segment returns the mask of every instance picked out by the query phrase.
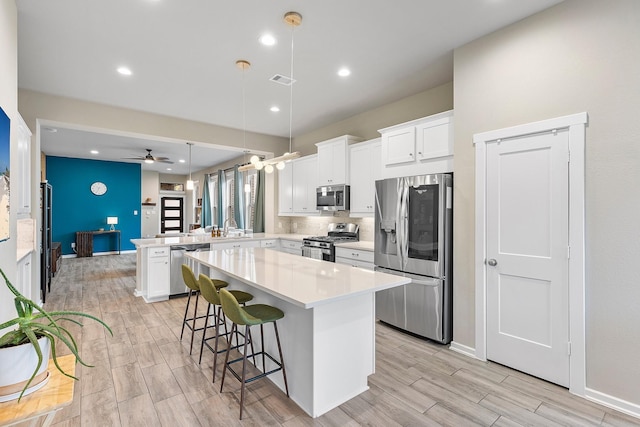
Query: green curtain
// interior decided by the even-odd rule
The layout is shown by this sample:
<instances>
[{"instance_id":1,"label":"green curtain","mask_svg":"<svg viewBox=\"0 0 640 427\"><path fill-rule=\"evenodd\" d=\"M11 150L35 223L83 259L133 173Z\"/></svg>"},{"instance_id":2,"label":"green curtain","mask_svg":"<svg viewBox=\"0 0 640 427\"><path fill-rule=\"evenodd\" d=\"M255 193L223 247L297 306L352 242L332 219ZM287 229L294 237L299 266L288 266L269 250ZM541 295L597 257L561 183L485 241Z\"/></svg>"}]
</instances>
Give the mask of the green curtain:
<instances>
[{"instance_id":1,"label":"green curtain","mask_svg":"<svg viewBox=\"0 0 640 427\"><path fill-rule=\"evenodd\" d=\"M245 215L244 190L244 174L238 170L239 165L234 165L234 198L233 202L234 208L234 218L239 229L245 229L245 223L244 219Z\"/></svg>"},{"instance_id":2,"label":"green curtain","mask_svg":"<svg viewBox=\"0 0 640 427\"><path fill-rule=\"evenodd\" d=\"M201 222L201 226L204 230L204 228L212 225L212 209L210 197L210 175L205 173L204 183L202 191L202 203Z\"/></svg>"},{"instance_id":3,"label":"green curtain","mask_svg":"<svg viewBox=\"0 0 640 427\"><path fill-rule=\"evenodd\" d=\"M224 223L225 218L224 217L223 194L225 187L226 180L225 175L223 170L218 170L218 180L217 187L218 185L217 200L217 224L218 228L222 227Z\"/></svg>"},{"instance_id":4,"label":"green curtain","mask_svg":"<svg viewBox=\"0 0 640 427\"><path fill-rule=\"evenodd\" d=\"M265 230L264 206L265 190L265 171L260 169L257 173L256 180L257 178L256 186L255 203L253 223L253 229L254 233L263 233Z\"/></svg>"}]
</instances>

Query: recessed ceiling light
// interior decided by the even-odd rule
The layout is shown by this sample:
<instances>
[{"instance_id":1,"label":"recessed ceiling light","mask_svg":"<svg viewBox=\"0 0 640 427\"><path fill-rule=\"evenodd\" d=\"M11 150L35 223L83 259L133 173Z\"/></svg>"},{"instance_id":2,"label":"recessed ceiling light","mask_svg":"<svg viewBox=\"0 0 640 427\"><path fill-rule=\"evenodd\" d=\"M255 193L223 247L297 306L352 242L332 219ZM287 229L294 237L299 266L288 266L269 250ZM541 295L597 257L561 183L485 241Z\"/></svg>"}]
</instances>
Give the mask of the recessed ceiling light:
<instances>
[{"instance_id":1,"label":"recessed ceiling light","mask_svg":"<svg viewBox=\"0 0 640 427\"><path fill-rule=\"evenodd\" d=\"M118 68L117 67L117 72L123 75L129 76L132 75L132 71L127 67L122 66Z\"/></svg>"},{"instance_id":2,"label":"recessed ceiling light","mask_svg":"<svg viewBox=\"0 0 640 427\"><path fill-rule=\"evenodd\" d=\"M277 106L272 106L270 109L270 111L275 112L279 112L280 110L281 109Z\"/></svg>"},{"instance_id":3,"label":"recessed ceiling light","mask_svg":"<svg viewBox=\"0 0 640 427\"><path fill-rule=\"evenodd\" d=\"M338 75L342 77L346 77L350 75L351 73L351 71L347 68L342 68L338 71Z\"/></svg>"},{"instance_id":4,"label":"recessed ceiling light","mask_svg":"<svg viewBox=\"0 0 640 427\"><path fill-rule=\"evenodd\" d=\"M91 150L90 153L95 155L100 153L98 152L100 151L95 150Z\"/></svg>"},{"instance_id":5,"label":"recessed ceiling light","mask_svg":"<svg viewBox=\"0 0 640 427\"><path fill-rule=\"evenodd\" d=\"M171 171L172 169L173 168L168 168L170 167L166 168L167 171Z\"/></svg>"},{"instance_id":6,"label":"recessed ceiling light","mask_svg":"<svg viewBox=\"0 0 640 427\"><path fill-rule=\"evenodd\" d=\"M271 34L263 34L259 39L260 43L261 43L266 46L271 46L275 45L277 41L276 40Z\"/></svg>"},{"instance_id":7,"label":"recessed ceiling light","mask_svg":"<svg viewBox=\"0 0 640 427\"><path fill-rule=\"evenodd\" d=\"M185 163L185 160L183 159L179 159L179 163Z\"/></svg>"}]
</instances>

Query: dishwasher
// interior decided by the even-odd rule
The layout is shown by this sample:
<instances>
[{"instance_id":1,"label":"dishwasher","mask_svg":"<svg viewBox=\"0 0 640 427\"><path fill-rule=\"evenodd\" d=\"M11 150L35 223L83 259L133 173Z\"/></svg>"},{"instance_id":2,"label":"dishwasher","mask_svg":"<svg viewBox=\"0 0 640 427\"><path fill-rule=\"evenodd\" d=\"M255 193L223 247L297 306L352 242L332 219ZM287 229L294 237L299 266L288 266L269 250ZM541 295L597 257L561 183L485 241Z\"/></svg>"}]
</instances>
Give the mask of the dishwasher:
<instances>
[{"instance_id":1,"label":"dishwasher","mask_svg":"<svg viewBox=\"0 0 640 427\"><path fill-rule=\"evenodd\" d=\"M206 250L210 250L210 244L187 244L170 246L170 255L171 259L170 272L170 297L177 297L186 295L188 293L188 289L184 282L182 275L182 264L185 263L184 254L187 252L193 252ZM202 271L200 272L207 273Z\"/></svg>"}]
</instances>

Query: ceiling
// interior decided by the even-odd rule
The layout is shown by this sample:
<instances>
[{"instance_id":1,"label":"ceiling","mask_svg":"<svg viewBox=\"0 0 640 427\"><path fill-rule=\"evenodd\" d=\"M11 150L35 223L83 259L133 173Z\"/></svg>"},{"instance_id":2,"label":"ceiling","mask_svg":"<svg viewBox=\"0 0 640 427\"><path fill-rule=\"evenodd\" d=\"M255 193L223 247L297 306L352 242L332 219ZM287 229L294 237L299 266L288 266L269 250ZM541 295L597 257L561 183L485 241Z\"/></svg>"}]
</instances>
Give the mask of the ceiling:
<instances>
[{"instance_id":1,"label":"ceiling","mask_svg":"<svg viewBox=\"0 0 640 427\"><path fill-rule=\"evenodd\" d=\"M215 1L207 0L121 0L99 1L75 0L18 0L18 82L20 88L239 129L243 128L243 87L246 103L244 118L246 131L289 137L290 96L293 100L291 134L295 136L453 80L453 49L555 4L562 0L397 0L392 3L387 0L266 1L262 0ZM42 150L55 155L59 147L79 151L66 138L88 146L88 140L103 154L109 144L131 148L127 151L118 149L113 160L152 148L155 154L176 160L185 149L181 144L135 139L127 142L117 138L97 138L95 134L81 135L83 130L76 129L68 133L61 123L56 133L42 133ZM292 37L294 44L293 94L290 88L268 80L276 74L290 76ZM291 9L303 15L302 24L293 31L281 18ZM264 32L275 36L277 43L269 48L257 41ZM243 73L234 65L237 59L247 59L253 66ZM125 77L115 71L120 65L129 67L133 74ZM348 77L338 77L339 67L348 67L353 73ZM275 114L268 109L275 104L281 111Z\"/></svg>"}]
</instances>

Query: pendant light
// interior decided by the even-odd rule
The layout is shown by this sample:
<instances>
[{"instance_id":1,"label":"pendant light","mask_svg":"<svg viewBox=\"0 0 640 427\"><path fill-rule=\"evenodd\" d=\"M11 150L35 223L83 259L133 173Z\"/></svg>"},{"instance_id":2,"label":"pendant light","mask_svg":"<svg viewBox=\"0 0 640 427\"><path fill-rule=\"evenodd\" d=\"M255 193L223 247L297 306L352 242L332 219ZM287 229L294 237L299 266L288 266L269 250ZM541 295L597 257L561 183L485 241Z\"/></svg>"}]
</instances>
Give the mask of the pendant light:
<instances>
[{"instance_id":1,"label":"pendant light","mask_svg":"<svg viewBox=\"0 0 640 427\"><path fill-rule=\"evenodd\" d=\"M278 157L261 161L259 157L255 155L251 157L249 165L242 166L239 170L249 170L254 168L258 170L264 169L266 173L273 173L274 167L280 170L285 169L285 163L300 156L300 152L292 152L292 131L293 109L293 97L294 71L294 29L301 24L302 18L301 14L292 11L286 13L283 18L285 23L291 27L291 48L290 71L290 77L291 81L290 86L289 132L289 151Z\"/></svg>"},{"instance_id":2,"label":"pendant light","mask_svg":"<svg viewBox=\"0 0 640 427\"><path fill-rule=\"evenodd\" d=\"M251 65L249 61L243 60L236 60L236 66L242 70L242 100L243 122L243 143L244 163L246 163L246 155L248 151L246 147L246 107L245 84L245 72ZM249 183L244 183L244 191L250 194L251 188Z\"/></svg>"},{"instance_id":3,"label":"pendant light","mask_svg":"<svg viewBox=\"0 0 640 427\"><path fill-rule=\"evenodd\" d=\"M193 143L189 142L186 143L189 147L189 178L186 183L186 189L189 190L193 190L194 188L194 181L192 180L191 171L191 167L192 147Z\"/></svg>"}]
</instances>

